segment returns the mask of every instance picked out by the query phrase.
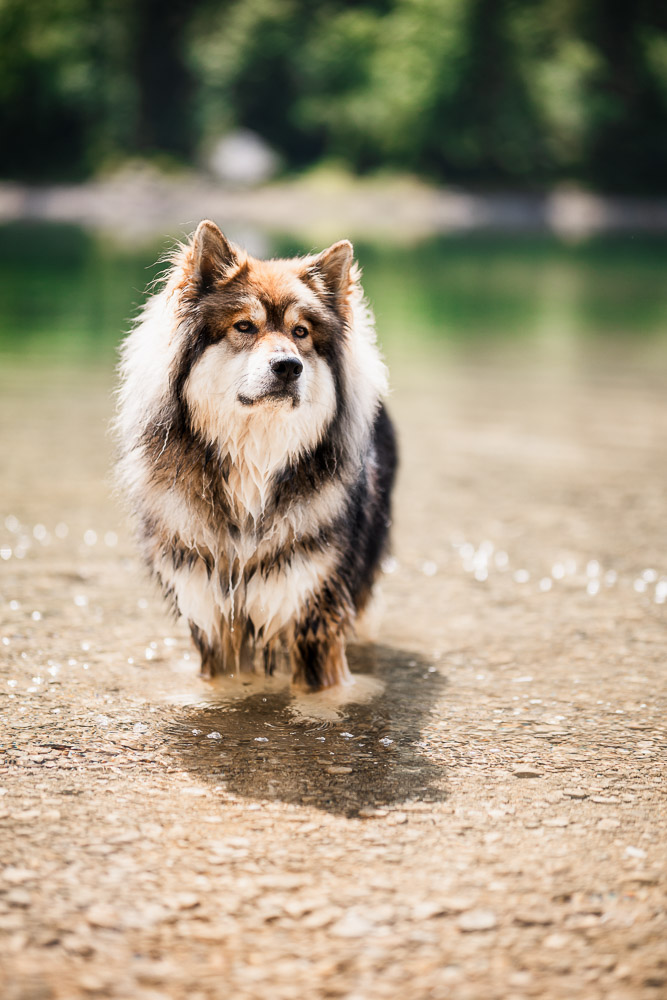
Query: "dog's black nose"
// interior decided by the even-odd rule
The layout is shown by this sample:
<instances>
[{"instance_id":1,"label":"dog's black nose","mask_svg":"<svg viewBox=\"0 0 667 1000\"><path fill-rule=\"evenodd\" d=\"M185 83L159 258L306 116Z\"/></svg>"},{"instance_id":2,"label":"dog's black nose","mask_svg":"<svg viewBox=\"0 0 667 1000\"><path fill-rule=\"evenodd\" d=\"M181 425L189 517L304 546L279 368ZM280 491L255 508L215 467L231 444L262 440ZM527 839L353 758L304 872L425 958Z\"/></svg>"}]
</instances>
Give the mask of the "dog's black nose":
<instances>
[{"instance_id":1,"label":"dog's black nose","mask_svg":"<svg viewBox=\"0 0 667 1000\"><path fill-rule=\"evenodd\" d=\"M270 364L271 369L275 376L282 379L287 382L295 380L299 377L303 370L303 364L297 357L287 355L272 360Z\"/></svg>"}]
</instances>

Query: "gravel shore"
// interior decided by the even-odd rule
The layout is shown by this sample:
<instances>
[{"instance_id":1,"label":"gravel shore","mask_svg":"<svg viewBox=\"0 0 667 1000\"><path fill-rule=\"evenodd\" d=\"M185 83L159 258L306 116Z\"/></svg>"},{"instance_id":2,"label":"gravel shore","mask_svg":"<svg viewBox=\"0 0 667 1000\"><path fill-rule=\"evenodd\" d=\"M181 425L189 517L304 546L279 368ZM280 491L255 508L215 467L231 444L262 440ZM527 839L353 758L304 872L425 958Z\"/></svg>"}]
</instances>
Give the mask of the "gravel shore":
<instances>
[{"instance_id":1,"label":"gravel shore","mask_svg":"<svg viewBox=\"0 0 667 1000\"><path fill-rule=\"evenodd\" d=\"M172 622L143 576L121 515L109 497L106 422L110 414L110 378L106 373L2 372L0 385L3 478L0 604L0 994L4 1000L164 1000L265 999L550 1000L657 1000L667 995L665 746L666 532L663 501L667 484L665 377L598 356L564 366L425 364L416 371L395 361L392 409L400 429L403 460L395 522L395 555L385 566L374 642L360 640L350 654L357 682L346 694L299 695L281 678L203 682L182 624Z\"/></svg>"}]
</instances>

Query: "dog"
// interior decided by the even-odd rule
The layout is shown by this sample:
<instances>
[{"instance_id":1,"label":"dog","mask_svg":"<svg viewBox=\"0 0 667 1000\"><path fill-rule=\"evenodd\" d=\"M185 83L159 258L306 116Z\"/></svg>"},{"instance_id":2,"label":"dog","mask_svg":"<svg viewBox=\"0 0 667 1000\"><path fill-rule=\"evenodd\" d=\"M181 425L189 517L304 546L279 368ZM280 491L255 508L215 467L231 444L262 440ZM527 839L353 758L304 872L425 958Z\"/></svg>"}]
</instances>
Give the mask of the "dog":
<instances>
[{"instance_id":1,"label":"dog","mask_svg":"<svg viewBox=\"0 0 667 1000\"><path fill-rule=\"evenodd\" d=\"M117 421L120 485L129 499L145 561L174 610L188 621L204 677L262 668L270 674L286 660L294 682L313 690L350 682L345 642L368 599L388 544L396 454L395 433L383 401L387 390L387 371L376 344L373 316L365 301L351 243L344 239L318 254L300 258L258 260L229 241L213 222L204 220L191 238L172 253L162 289L149 298L122 346Z\"/></svg>"}]
</instances>

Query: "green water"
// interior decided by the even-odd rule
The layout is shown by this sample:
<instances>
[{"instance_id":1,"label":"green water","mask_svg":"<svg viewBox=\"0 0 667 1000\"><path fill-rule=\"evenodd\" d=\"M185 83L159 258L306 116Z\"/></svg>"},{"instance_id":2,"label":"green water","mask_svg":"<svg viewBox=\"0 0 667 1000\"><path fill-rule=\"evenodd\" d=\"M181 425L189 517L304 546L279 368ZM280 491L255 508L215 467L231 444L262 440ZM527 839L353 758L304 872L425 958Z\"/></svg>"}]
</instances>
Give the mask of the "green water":
<instances>
[{"instance_id":1,"label":"green water","mask_svg":"<svg viewBox=\"0 0 667 1000\"><path fill-rule=\"evenodd\" d=\"M545 340L570 343L607 338L609 342L662 347L667 341L667 238L633 237L594 239L574 245L550 238L459 235L401 248L360 243L355 249L364 271L364 285L376 313L381 338L390 355L442 343L451 350L480 352L506 344L527 348ZM156 239L152 245L127 248L73 226L24 225L0 226L0 352L6 357L111 364L120 335L143 300L145 286L161 271L156 261L169 246L169 239ZM275 239L267 245L269 254L282 255L307 250L293 241Z\"/></svg>"}]
</instances>

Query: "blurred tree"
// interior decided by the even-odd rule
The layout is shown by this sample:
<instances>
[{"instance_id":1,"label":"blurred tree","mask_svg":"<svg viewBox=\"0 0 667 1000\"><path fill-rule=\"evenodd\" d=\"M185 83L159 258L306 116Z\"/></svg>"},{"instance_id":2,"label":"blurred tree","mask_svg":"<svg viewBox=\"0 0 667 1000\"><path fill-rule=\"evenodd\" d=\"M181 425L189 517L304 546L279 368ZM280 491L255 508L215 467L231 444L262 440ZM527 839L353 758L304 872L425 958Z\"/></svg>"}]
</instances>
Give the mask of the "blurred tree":
<instances>
[{"instance_id":1,"label":"blurred tree","mask_svg":"<svg viewBox=\"0 0 667 1000\"><path fill-rule=\"evenodd\" d=\"M0 134L2 138L2 170L6 174L41 172L47 162L54 173L73 168L81 173L85 171L87 132L94 120L94 86L93 40L90 32L88 0L34 0L27 4L19 0L0 0Z\"/></svg>"},{"instance_id":2,"label":"blurred tree","mask_svg":"<svg viewBox=\"0 0 667 1000\"><path fill-rule=\"evenodd\" d=\"M471 0L466 4L463 31L465 42L455 85L451 93L443 94L435 110L441 127L433 132L434 141L426 153L428 163L433 170L460 180L487 185L502 182L530 184L542 182L549 176L549 159L546 153L543 124L532 92L531 81L523 71L519 41L512 27L517 5L506 0Z\"/></svg>"},{"instance_id":3,"label":"blurred tree","mask_svg":"<svg viewBox=\"0 0 667 1000\"><path fill-rule=\"evenodd\" d=\"M320 131L324 151L363 169L387 164L414 169L423 168L429 150L441 131L437 105L454 94L460 74L460 61L465 48L464 13L466 0L396 0L387 11L367 4L316 18L304 54L305 91L294 110L304 129Z\"/></svg>"},{"instance_id":4,"label":"blurred tree","mask_svg":"<svg viewBox=\"0 0 667 1000\"><path fill-rule=\"evenodd\" d=\"M135 152L165 152L189 157L197 138L191 125L192 84L183 46L183 35L194 5L188 0L32 0L0 0L0 133L2 137L1 173L34 176L84 175L108 161Z\"/></svg>"},{"instance_id":5,"label":"blurred tree","mask_svg":"<svg viewBox=\"0 0 667 1000\"><path fill-rule=\"evenodd\" d=\"M590 89L588 95L593 110L582 169L590 182L618 191L631 191L636 188L653 191L665 190L667 160L666 97L667 73L667 5L637 0L633 3L606 3L602 0L589 0L581 5L579 16L581 35L599 55L600 68L595 87ZM646 58L652 50L653 58Z\"/></svg>"},{"instance_id":6,"label":"blurred tree","mask_svg":"<svg viewBox=\"0 0 667 1000\"><path fill-rule=\"evenodd\" d=\"M139 150L152 152L160 150L183 156L189 156L197 139L197 133L192 113L194 83L186 60L183 39L196 5L192 0L142 0L142 3L129 3L128 13L132 23L129 74L137 84L136 146Z\"/></svg>"}]
</instances>

